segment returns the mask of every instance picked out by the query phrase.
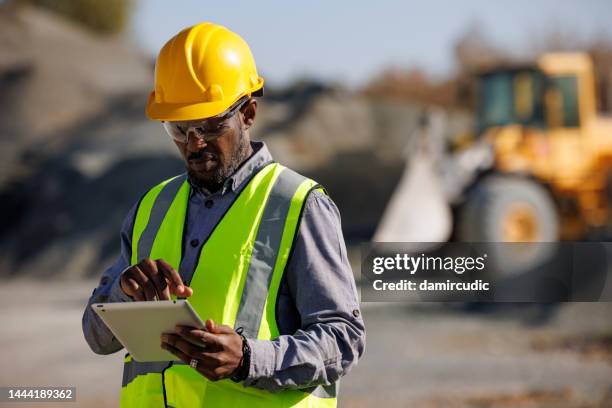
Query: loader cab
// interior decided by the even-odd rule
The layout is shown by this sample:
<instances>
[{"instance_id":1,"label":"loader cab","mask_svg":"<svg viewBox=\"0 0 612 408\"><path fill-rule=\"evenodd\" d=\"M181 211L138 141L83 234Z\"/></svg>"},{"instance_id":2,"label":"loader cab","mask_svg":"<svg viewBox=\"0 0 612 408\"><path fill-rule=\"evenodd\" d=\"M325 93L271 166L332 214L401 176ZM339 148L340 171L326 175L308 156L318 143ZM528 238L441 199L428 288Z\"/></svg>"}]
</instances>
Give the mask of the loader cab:
<instances>
[{"instance_id":1,"label":"loader cab","mask_svg":"<svg viewBox=\"0 0 612 408\"><path fill-rule=\"evenodd\" d=\"M545 128L579 128L581 124L578 87L578 76L574 74L569 74L549 76L535 67L531 68L498 70L481 75L479 79L478 106L478 135L491 128L512 125L521 125L526 127Z\"/></svg>"},{"instance_id":2,"label":"loader cab","mask_svg":"<svg viewBox=\"0 0 612 408\"><path fill-rule=\"evenodd\" d=\"M535 67L519 67L515 68L498 69L481 74L478 79L478 119L477 123L478 129L478 134L483 134L487 129L519 124L525 126L544 127L546 123L544 106L546 81L545 75Z\"/></svg>"},{"instance_id":3,"label":"loader cab","mask_svg":"<svg viewBox=\"0 0 612 408\"><path fill-rule=\"evenodd\" d=\"M538 64L499 68L482 73L478 76L477 109L478 114L477 129L479 135L492 128L516 125L546 129L578 129L594 117L596 112L592 63L587 55L579 53L562 53L558 54L547 54L538 59Z\"/></svg>"}]
</instances>

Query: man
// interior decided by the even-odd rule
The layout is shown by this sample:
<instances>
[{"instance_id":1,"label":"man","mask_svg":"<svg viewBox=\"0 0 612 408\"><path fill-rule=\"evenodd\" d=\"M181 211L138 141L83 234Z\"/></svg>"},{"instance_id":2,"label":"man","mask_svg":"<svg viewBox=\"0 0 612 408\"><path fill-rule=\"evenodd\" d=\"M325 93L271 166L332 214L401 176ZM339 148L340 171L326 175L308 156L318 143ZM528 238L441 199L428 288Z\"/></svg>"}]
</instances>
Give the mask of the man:
<instances>
[{"instance_id":1,"label":"man","mask_svg":"<svg viewBox=\"0 0 612 408\"><path fill-rule=\"evenodd\" d=\"M274 162L264 143L250 141L249 130L256 118L257 104L254 98L263 94L263 79L259 77L248 45L236 34L219 25L204 23L182 30L165 45L157 58L155 84L146 109L147 117L161 121L185 160L187 172L151 188L129 212L121 232L122 254L104 274L99 285L90 298L83 317L83 333L93 352L110 355L123 347L89 307L94 302L151 301L186 296L199 315L206 320L206 330L177 326L175 334L160 335L161 346L180 358L181 362L138 363L126 355L121 400L123 406L331 407L336 405L338 379L354 366L364 350L365 332L336 206L318 184Z\"/></svg>"}]
</instances>

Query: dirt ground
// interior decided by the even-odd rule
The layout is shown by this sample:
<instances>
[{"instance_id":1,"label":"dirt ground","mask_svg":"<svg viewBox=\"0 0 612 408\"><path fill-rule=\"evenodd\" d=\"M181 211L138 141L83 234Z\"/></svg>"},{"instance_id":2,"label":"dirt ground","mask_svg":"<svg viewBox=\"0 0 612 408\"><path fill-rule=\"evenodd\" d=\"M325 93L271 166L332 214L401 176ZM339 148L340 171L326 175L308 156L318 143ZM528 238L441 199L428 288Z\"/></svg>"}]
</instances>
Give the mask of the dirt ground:
<instances>
[{"instance_id":1,"label":"dirt ground","mask_svg":"<svg viewBox=\"0 0 612 408\"><path fill-rule=\"evenodd\" d=\"M574 408L612 407L612 303L577 303L546 307L530 305L480 308L440 304L370 304L362 304L367 330L367 350L357 368L341 381L340 407L516 407ZM110 407L117 405L120 386L122 353L100 357L90 351L81 334L81 314L87 298L95 285L94 281L76 283L13 281L0 286L0 328L0 362L0 386L76 386L77 402L69 406ZM36 403L35 407L63 405ZM27 406L22 403L4 406Z\"/></svg>"}]
</instances>

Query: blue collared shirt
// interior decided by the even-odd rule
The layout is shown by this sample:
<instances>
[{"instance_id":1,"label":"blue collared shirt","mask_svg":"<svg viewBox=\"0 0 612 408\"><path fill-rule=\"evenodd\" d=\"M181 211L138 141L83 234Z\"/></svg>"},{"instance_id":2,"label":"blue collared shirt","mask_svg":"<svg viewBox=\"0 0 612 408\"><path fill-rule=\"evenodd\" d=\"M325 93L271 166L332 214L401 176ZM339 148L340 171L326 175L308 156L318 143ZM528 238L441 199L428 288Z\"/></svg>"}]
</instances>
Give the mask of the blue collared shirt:
<instances>
[{"instance_id":1,"label":"blue collared shirt","mask_svg":"<svg viewBox=\"0 0 612 408\"><path fill-rule=\"evenodd\" d=\"M289 260L279 290L276 306L277 323L281 336L272 340L248 339L251 350L251 363L249 373L244 385L273 391L290 388L304 388L334 383L357 363L365 348L365 327L361 316L355 282L347 256L338 209L328 196L314 190L307 198L292 256ZM256 172L273 159L264 142L251 142L254 153L215 193L192 186L188 204L183 254L179 272L184 282L190 282L198 260L200 248L236 197ZM135 205L127 215L121 230L121 254L112 266L106 270L88 302L82 321L84 335L92 350L99 354L110 354L124 348L90 307L91 303L132 301L119 287L119 276L131 263L131 233L136 209Z\"/></svg>"}]
</instances>

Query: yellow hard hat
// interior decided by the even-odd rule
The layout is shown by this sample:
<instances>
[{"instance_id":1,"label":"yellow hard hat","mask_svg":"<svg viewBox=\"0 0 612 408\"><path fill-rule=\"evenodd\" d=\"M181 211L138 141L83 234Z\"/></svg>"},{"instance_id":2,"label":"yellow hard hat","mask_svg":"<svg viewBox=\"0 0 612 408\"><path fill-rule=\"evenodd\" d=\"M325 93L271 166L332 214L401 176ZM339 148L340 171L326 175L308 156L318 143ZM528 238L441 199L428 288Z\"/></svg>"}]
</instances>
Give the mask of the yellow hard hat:
<instances>
[{"instance_id":1,"label":"yellow hard hat","mask_svg":"<svg viewBox=\"0 0 612 408\"><path fill-rule=\"evenodd\" d=\"M218 115L224 112L243 96L259 96L263 94L263 79L257 73L254 59L247 43L237 34L220 25L204 22L184 29L166 43L160 52L156 62L155 73L155 90L150 94L145 113L149 119L168 121L178 121L204 119Z\"/></svg>"}]
</instances>

